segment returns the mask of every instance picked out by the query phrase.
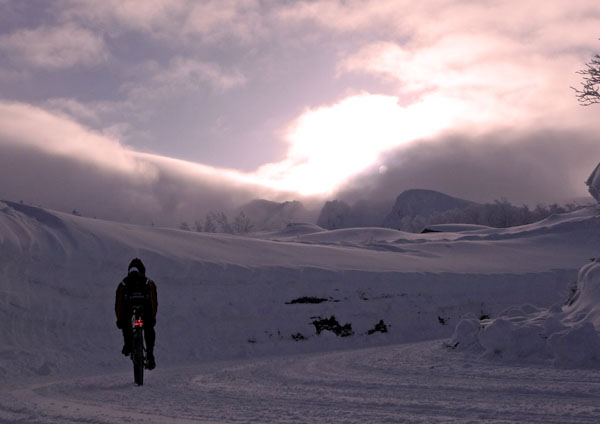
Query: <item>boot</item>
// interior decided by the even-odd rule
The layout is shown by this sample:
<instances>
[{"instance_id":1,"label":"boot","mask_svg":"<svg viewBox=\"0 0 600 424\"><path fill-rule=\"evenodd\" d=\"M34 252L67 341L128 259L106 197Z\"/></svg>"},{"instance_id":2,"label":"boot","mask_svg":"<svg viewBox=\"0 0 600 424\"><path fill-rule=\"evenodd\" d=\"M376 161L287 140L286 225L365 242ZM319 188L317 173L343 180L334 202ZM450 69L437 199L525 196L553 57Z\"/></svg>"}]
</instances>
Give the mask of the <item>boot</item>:
<instances>
[{"instance_id":1,"label":"boot","mask_svg":"<svg viewBox=\"0 0 600 424\"><path fill-rule=\"evenodd\" d=\"M126 356L129 356L131 354L131 350L132 350L130 345L129 344L125 344L122 349L122 351L121 353Z\"/></svg>"},{"instance_id":2,"label":"boot","mask_svg":"<svg viewBox=\"0 0 600 424\"><path fill-rule=\"evenodd\" d=\"M153 370L156 366L155 359L152 351L149 350L148 352L147 350L146 367L149 370Z\"/></svg>"}]
</instances>

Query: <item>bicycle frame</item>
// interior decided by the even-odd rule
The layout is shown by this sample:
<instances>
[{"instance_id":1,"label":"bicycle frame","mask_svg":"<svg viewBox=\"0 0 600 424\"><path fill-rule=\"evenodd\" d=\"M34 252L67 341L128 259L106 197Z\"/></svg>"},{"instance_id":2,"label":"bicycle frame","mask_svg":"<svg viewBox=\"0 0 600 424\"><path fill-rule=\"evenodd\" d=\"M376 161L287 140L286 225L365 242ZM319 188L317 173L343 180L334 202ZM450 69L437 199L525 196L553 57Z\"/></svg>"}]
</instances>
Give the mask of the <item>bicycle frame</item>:
<instances>
[{"instance_id":1,"label":"bicycle frame","mask_svg":"<svg viewBox=\"0 0 600 424\"><path fill-rule=\"evenodd\" d=\"M143 307L139 306L133 306L132 323L132 346L131 357L134 369L134 381L139 386L143 385L143 372L145 365L145 359L144 332L143 311Z\"/></svg>"}]
</instances>

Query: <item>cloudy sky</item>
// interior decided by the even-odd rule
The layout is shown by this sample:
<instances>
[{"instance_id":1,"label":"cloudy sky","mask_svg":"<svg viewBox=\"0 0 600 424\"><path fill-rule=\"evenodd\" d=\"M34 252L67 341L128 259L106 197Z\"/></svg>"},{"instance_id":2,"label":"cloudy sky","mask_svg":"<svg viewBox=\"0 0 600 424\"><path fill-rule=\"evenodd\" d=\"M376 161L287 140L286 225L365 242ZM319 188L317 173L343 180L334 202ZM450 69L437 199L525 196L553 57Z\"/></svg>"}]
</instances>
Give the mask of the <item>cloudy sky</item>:
<instances>
[{"instance_id":1,"label":"cloudy sky","mask_svg":"<svg viewBox=\"0 0 600 424\"><path fill-rule=\"evenodd\" d=\"M0 197L67 210L73 208L111 218L127 216L134 205L157 215L188 219L199 210L238 205L256 196L273 199L395 196L407 188L429 188L483 202L504 197L516 203L560 201L587 194L583 182L600 159L600 106L579 106L570 87L581 84L577 72L600 48L600 4L595 0L500 0L478 1L456 0L309 0L102 0L0 0Z\"/></svg>"}]
</instances>

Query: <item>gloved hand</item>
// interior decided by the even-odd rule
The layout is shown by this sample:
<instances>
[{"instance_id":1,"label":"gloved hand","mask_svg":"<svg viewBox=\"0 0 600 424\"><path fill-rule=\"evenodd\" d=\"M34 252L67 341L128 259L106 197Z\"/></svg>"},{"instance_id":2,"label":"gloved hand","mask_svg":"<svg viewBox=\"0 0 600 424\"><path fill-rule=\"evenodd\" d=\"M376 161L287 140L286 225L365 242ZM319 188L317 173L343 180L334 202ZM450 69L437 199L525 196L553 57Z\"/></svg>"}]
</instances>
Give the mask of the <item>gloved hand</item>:
<instances>
[{"instance_id":1,"label":"gloved hand","mask_svg":"<svg viewBox=\"0 0 600 424\"><path fill-rule=\"evenodd\" d=\"M118 329L122 329L122 322L119 320L117 320L116 323L116 325Z\"/></svg>"}]
</instances>

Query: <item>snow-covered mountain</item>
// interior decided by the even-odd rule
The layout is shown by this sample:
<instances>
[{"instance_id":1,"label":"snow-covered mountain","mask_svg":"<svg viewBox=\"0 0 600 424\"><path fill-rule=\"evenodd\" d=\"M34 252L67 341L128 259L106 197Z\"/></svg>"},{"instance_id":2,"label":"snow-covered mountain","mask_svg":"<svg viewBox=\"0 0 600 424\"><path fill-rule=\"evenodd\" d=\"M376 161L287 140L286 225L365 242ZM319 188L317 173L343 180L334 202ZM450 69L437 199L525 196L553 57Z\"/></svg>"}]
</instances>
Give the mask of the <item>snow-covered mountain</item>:
<instances>
[{"instance_id":1,"label":"snow-covered mountain","mask_svg":"<svg viewBox=\"0 0 600 424\"><path fill-rule=\"evenodd\" d=\"M505 198L489 203L479 203L450 196L433 190L412 189L400 193L392 207L391 202L361 200L351 205L342 200L327 201L321 211L317 224L323 228L332 229L375 226L396 229L409 232L420 232L437 224L467 224L489 226L500 228L521 226L542 220L552 215L566 213L593 203L592 197L572 201L564 205L553 204L549 205L537 205L531 209L526 205L517 206L512 204Z\"/></svg>"},{"instance_id":2,"label":"snow-covered mountain","mask_svg":"<svg viewBox=\"0 0 600 424\"><path fill-rule=\"evenodd\" d=\"M325 203L320 212L317 223L321 227L332 230L333 229L359 227L373 227L382 226L383 219L388 213L390 209L390 204L385 201L373 201L361 200L355 203L351 206L347 203L341 200L333 200Z\"/></svg>"},{"instance_id":3,"label":"snow-covered mountain","mask_svg":"<svg viewBox=\"0 0 600 424\"><path fill-rule=\"evenodd\" d=\"M541 366L598 366L596 341L599 311L600 261L590 262L600 252L600 219L594 206L521 227L503 229L459 225L436 228L445 232L414 234L383 228L358 228L327 231L313 225L294 225L255 237L200 233L96 220L5 201L0 204L0 380L6 389L0 401L0 420L32 422L40 409L49 417L64 416L66 410L43 399L68 396L79 399L71 413L79 423L104 414L104 422L119 422L124 415L110 415L93 404L116 405L136 412L137 404L121 405L128 396L127 388L114 380L130 381L130 361L120 354L121 336L114 323L113 295L131 257L140 257L146 264L148 275L157 282L159 297L156 352L158 368L148 376L151 398L160 403L166 397L174 406L163 405L168 416L190 416L178 410L191 391L202 400L223 392L223 402L256 374L239 361L220 366L217 360L241 361L245 358L281 358L281 363L305 364L311 369L323 369L307 355L290 362L289 355L371 347L360 359L364 373L377 363L383 377L414 370L415 385L421 384L428 358L441 367L447 356L449 370L486 367L477 361L532 361ZM266 387L295 387L306 371L290 368L273 381L267 372L278 359L271 359L259 375ZM242 419L243 409L229 421L219 416L218 407L204 403L195 409L190 399L187 408L216 414L205 421L228 422ZM412 348L394 348L402 343L441 339L455 349L442 348L440 341L412 353ZM180 366L205 366L198 381L181 386L185 371ZM20 392L17 385L44 380L54 388ZM87 375L90 379L64 384L57 380ZM526 338L529 342L526 355L513 347ZM322 356L323 360L340 364L353 359ZM337 377L331 376L319 383L307 382L314 389ZM577 288L568 302L571 285L577 280ZM263 392L253 383L253 397ZM386 420L398 412L390 406ZM171 398L156 382L177 396ZM339 391L349 386L340 380Z\"/></svg>"},{"instance_id":4,"label":"snow-covered mountain","mask_svg":"<svg viewBox=\"0 0 600 424\"><path fill-rule=\"evenodd\" d=\"M456 209L461 210L477 204L474 202L450 196L446 194L432 190L416 189L403 191L397 198L391 212L385 218L383 222L383 226L391 228L402 228L403 219L408 218L413 218L417 216L428 217L437 212L442 212Z\"/></svg>"},{"instance_id":5,"label":"snow-covered mountain","mask_svg":"<svg viewBox=\"0 0 600 424\"><path fill-rule=\"evenodd\" d=\"M404 229L407 219L418 217L428 217L437 212L442 212L450 210L462 210L478 204L474 202L453 197L433 190L411 189L403 192L398 196L393 204L383 201L371 201L363 200L351 205L342 200L327 201L321 211L317 223L321 227L331 229L378 226L399 229Z\"/></svg>"}]
</instances>

